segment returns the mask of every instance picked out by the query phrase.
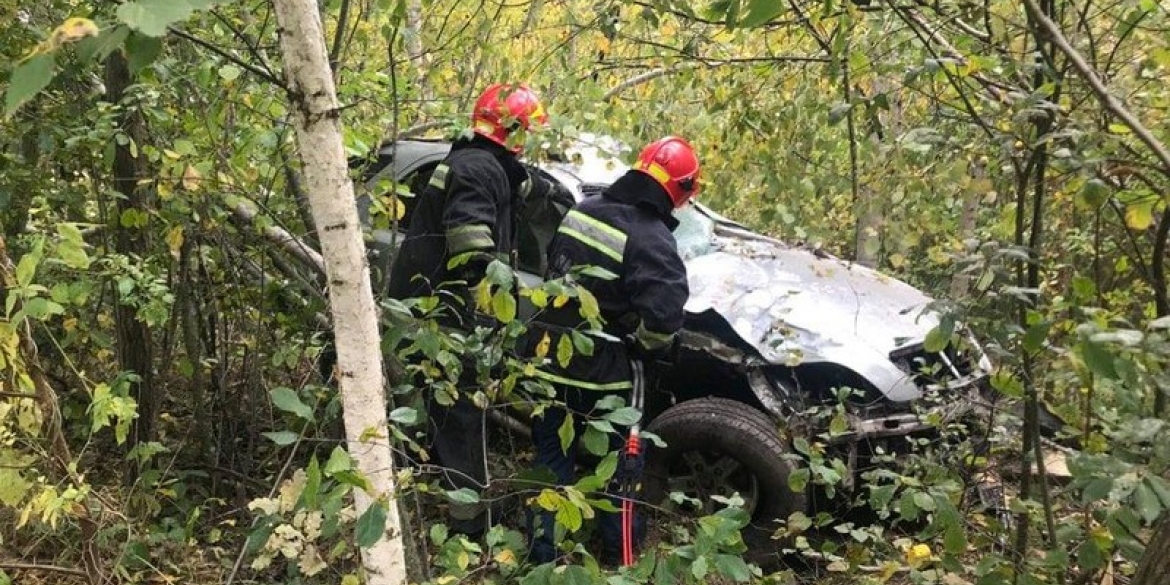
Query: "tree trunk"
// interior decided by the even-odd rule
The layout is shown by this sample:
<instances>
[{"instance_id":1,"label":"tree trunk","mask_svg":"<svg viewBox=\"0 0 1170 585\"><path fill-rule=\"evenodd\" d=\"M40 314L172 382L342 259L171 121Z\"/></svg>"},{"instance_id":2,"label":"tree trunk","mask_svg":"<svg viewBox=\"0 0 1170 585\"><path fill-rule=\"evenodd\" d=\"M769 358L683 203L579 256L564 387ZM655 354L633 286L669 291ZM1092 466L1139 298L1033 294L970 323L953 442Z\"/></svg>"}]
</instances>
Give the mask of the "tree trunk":
<instances>
[{"instance_id":1,"label":"tree trunk","mask_svg":"<svg viewBox=\"0 0 1170 585\"><path fill-rule=\"evenodd\" d=\"M406 0L405 27L403 33L404 44L407 55L411 64L413 76L416 81L418 99L424 103L431 101L433 96L426 78L426 66L424 50L422 41L423 11L421 0Z\"/></svg>"},{"instance_id":2,"label":"tree trunk","mask_svg":"<svg viewBox=\"0 0 1170 585\"><path fill-rule=\"evenodd\" d=\"M407 582L403 539L396 497L394 468L387 430L386 404L383 388L383 369L377 317L352 184L349 180L338 115L339 105L328 61L316 0L274 0L281 48L294 118L299 153L303 167L304 184L324 256L337 353L337 366L348 449L360 472L370 481L371 491L355 490L355 506L359 515L372 505L386 504L388 527L373 546L362 551L363 564L368 572L368 582L375 585L399 585Z\"/></svg>"},{"instance_id":3,"label":"tree trunk","mask_svg":"<svg viewBox=\"0 0 1170 585\"><path fill-rule=\"evenodd\" d=\"M120 128L130 141L125 144L116 144L113 166L114 189L122 195L117 202L117 216L110 218L115 235L115 247L118 252L132 258L146 256L149 252L148 233L144 226L133 224L128 227L123 225L123 216L149 218L150 196L149 186L139 185L139 179L148 176L145 160L136 155L146 143L147 133L144 118L136 108L122 109L119 118ZM161 396L157 395L153 386L153 358L150 326L137 317L136 309L119 302L116 309L117 345L121 370L135 373L140 378L130 386L130 394L137 403L137 415L130 434L128 448L153 440ZM118 105L133 80L126 59L121 52L115 51L106 59L105 80L107 90L106 101ZM132 481L137 477L138 465L132 461L127 480Z\"/></svg>"},{"instance_id":4,"label":"tree trunk","mask_svg":"<svg viewBox=\"0 0 1170 585\"><path fill-rule=\"evenodd\" d=\"M958 230L958 238L964 243L975 237L980 200L986 193L990 184L987 178L987 159L977 158L969 163L968 173L970 178L969 185L962 194L962 206L960 214ZM960 299L964 298L970 287L971 276L968 272L957 271L953 276L951 281L949 299Z\"/></svg>"},{"instance_id":5,"label":"tree trunk","mask_svg":"<svg viewBox=\"0 0 1170 585\"><path fill-rule=\"evenodd\" d=\"M1147 546L1130 585L1164 585L1170 582L1170 517L1164 517Z\"/></svg>"}]
</instances>

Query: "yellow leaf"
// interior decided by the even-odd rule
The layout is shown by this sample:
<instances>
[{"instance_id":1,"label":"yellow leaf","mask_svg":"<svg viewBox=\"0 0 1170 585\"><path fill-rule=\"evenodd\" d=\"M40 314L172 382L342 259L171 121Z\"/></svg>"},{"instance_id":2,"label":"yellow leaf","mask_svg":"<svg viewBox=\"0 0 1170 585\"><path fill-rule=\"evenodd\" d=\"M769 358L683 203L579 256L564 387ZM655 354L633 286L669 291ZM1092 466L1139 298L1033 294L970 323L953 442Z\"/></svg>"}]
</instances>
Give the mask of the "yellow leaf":
<instances>
[{"instance_id":1,"label":"yellow leaf","mask_svg":"<svg viewBox=\"0 0 1170 585\"><path fill-rule=\"evenodd\" d=\"M553 304L554 308L560 308L567 304L569 297L563 295L559 295L554 299Z\"/></svg>"},{"instance_id":2,"label":"yellow leaf","mask_svg":"<svg viewBox=\"0 0 1170 585\"><path fill-rule=\"evenodd\" d=\"M182 156L180 154L172 150L168 149L164 149L163 154L169 158L178 159Z\"/></svg>"},{"instance_id":3,"label":"yellow leaf","mask_svg":"<svg viewBox=\"0 0 1170 585\"><path fill-rule=\"evenodd\" d=\"M1153 200L1133 202L1127 206L1125 216L1127 226L1135 230L1144 230L1150 227L1153 221Z\"/></svg>"},{"instance_id":4,"label":"yellow leaf","mask_svg":"<svg viewBox=\"0 0 1170 585\"><path fill-rule=\"evenodd\" d=\"M932 551L928 545L919 543L913 546L908 549L905 554L906 560L906 564L913 569L917 569L924 565L932 557Z\"/></svg>"},{"instance_id":5,"label":"yellow leaf","mask_svg":"<svg viewBox=\"0 0 1170 585\"><path fill-rule=\"evenodd\" d=\"M55 29L49 40L49 45L50 49L56 49L65 44L72 43L85 38L98 35L100 31L97 25L90 19L78 17L73 17L64 21L64 23Z\"/></svg>"},{"instance_id":6,"label":"yellow leaf","mask_svg":"<svg viewBox=\"0 0 1170 585\"><path fill-rule=\"evenodd\" d=\"M202 179L200 172L193 166L189 165L185 169L181 183L183 188L189 191L194 191L200 186Z\"/></svg>"},{"instance_id":7,"label":"yellow leaf","mask_svg":"<svg viewBox=\"0 0 1170 585\"><path fill-rule=\"evenodd\" d=\"M496 563L503 565L512 565L516 563L515 553L510 549L505 549L497 553L494 557L493 557Z\"/></svg>"},{"instance_id":8,"label":"yellow leaf","mask_svg":"<svg viewBox=\"0 0 1170 585\"><path fill-rule=\"evenodd\" d=\"M537 345L535 353L537 358L544 358L548 353L551 343L551 339L548 333L545 332Z\"/></svg>"},{"instance_id":9,"label":"yellow leaf","mask_svg":"<svg viewBox=\"0 0 1170 585\"><path fill-rule=\"evenodd\" d=\"M165 239L171 254L174 258L178 259L180 255L180 251L184 241L184 228L179 224L168 229Z\"/></svg>"},{"instance_id":10,"label":"yellow leaf","mask_svg":"<svg viewBox=\"0 0 1170 585\"><path fill-rule=\"evenodd\" d=\"M486 312L492 307L492 295L490 282L486 278L481 280L476 287L476 304L479 311Z\"/></svg>"}]
</instances>

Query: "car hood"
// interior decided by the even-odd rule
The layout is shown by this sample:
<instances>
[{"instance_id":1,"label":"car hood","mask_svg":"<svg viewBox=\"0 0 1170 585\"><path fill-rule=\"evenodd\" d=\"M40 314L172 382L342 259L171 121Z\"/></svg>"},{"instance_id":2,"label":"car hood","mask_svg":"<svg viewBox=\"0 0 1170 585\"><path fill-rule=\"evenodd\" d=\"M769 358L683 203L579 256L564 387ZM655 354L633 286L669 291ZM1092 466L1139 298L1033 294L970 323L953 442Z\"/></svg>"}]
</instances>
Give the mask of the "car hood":
<instances>
[{"instance_id":1,"label":"car hood","mask_svg":"<svg viewBox=\"0 0 1170 585\"><path fill-rule=\"evenodd\" d=\"M938 324L938 316L928 308L933 299L906 283L870 269L803 246L795 246L750 231L698 206L680 215L681 223L676 235L687 266L690 295L686 308L690 314L716 313L743 342L753 347L767 362L792 366L820 361L844 365L866 377L891 399L904 400L919 395L909 376L893 367L890 352L922 343L928 332Z\"/></svg>"}]
</instances>

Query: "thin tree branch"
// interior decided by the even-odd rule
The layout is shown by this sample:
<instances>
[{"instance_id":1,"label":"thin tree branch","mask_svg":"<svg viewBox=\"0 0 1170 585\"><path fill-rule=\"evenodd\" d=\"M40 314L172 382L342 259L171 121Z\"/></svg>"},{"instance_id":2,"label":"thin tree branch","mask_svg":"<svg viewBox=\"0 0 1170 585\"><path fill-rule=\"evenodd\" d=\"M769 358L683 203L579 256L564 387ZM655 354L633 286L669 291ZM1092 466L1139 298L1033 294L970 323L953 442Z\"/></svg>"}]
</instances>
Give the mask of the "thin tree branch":
<instances>
[{"instance_id":1,"label":"thin tree branch","mask_svg":"<svg viewBox=\"0 0 1170 585\"><path fill-rule=\"evenodd\" d=\"M602 96L601 100L606 101L615 97L624 91L633 87L660 77L672 74L694 66L694 63L683 63L668 67L664 67L655 69L636 75L621 82L616 85L609 90Z\"/></svg>"},{"instance_id":2,"label":"thin tree branch","mask_svg":"<svg viewBox=\"0 0 1170 585\"><path fill-rule=\"evenodd\" d=\"M227 60L267 82L271 83L282 89L288 91L285 82L269 72L246 62L209 42L203 40L179 29L172 27L167 30L173 34L208 50Z\"/></svg>"},{"instance_id":3,"label":"thin tree branch","mask_svg":"<svg viewBox=\"0 0 1170 585\"><path fill-rule=\"evenodd\" d=\"M1161 171L1170 178L1170 151L1152 134L1150 130L1111 93L1094 70L1070 44L1053 21L1042 13L1035 0L1024 0L1025 6L1035 19L1037 24L1050 38L1054 46L1068 58L1074 69L1086 81L1105 109L1112 113L1142 141L1155 155L1162 164Z\"/></svg>"}]
</instances>

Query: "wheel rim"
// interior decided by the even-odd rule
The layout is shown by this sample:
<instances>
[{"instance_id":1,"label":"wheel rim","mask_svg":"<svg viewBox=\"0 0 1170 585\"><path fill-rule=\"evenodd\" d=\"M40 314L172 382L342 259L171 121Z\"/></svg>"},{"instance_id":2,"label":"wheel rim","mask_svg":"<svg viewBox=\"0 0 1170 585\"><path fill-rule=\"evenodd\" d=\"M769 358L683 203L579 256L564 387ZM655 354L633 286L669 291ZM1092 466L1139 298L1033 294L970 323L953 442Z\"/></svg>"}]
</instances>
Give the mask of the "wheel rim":
<instances>
[{"instance_id":1,"label":"wheel rim","mask_svg":"<svg viewBox=\"0 0 1170 585\"><path fill-rule=\"evenodd\" d=\"M715 513L723 505L713 500L712 495L729 498L738 493L744 501L743 508L749 515L753 516L759 501L759 481L748 467L730 455L713 451L691 450L680 453L670 465L667 485L669 493L680 492L701 504L697 507L693 501L683 505L684 509L706 515Z\"/></svg>"}]
</instances>

